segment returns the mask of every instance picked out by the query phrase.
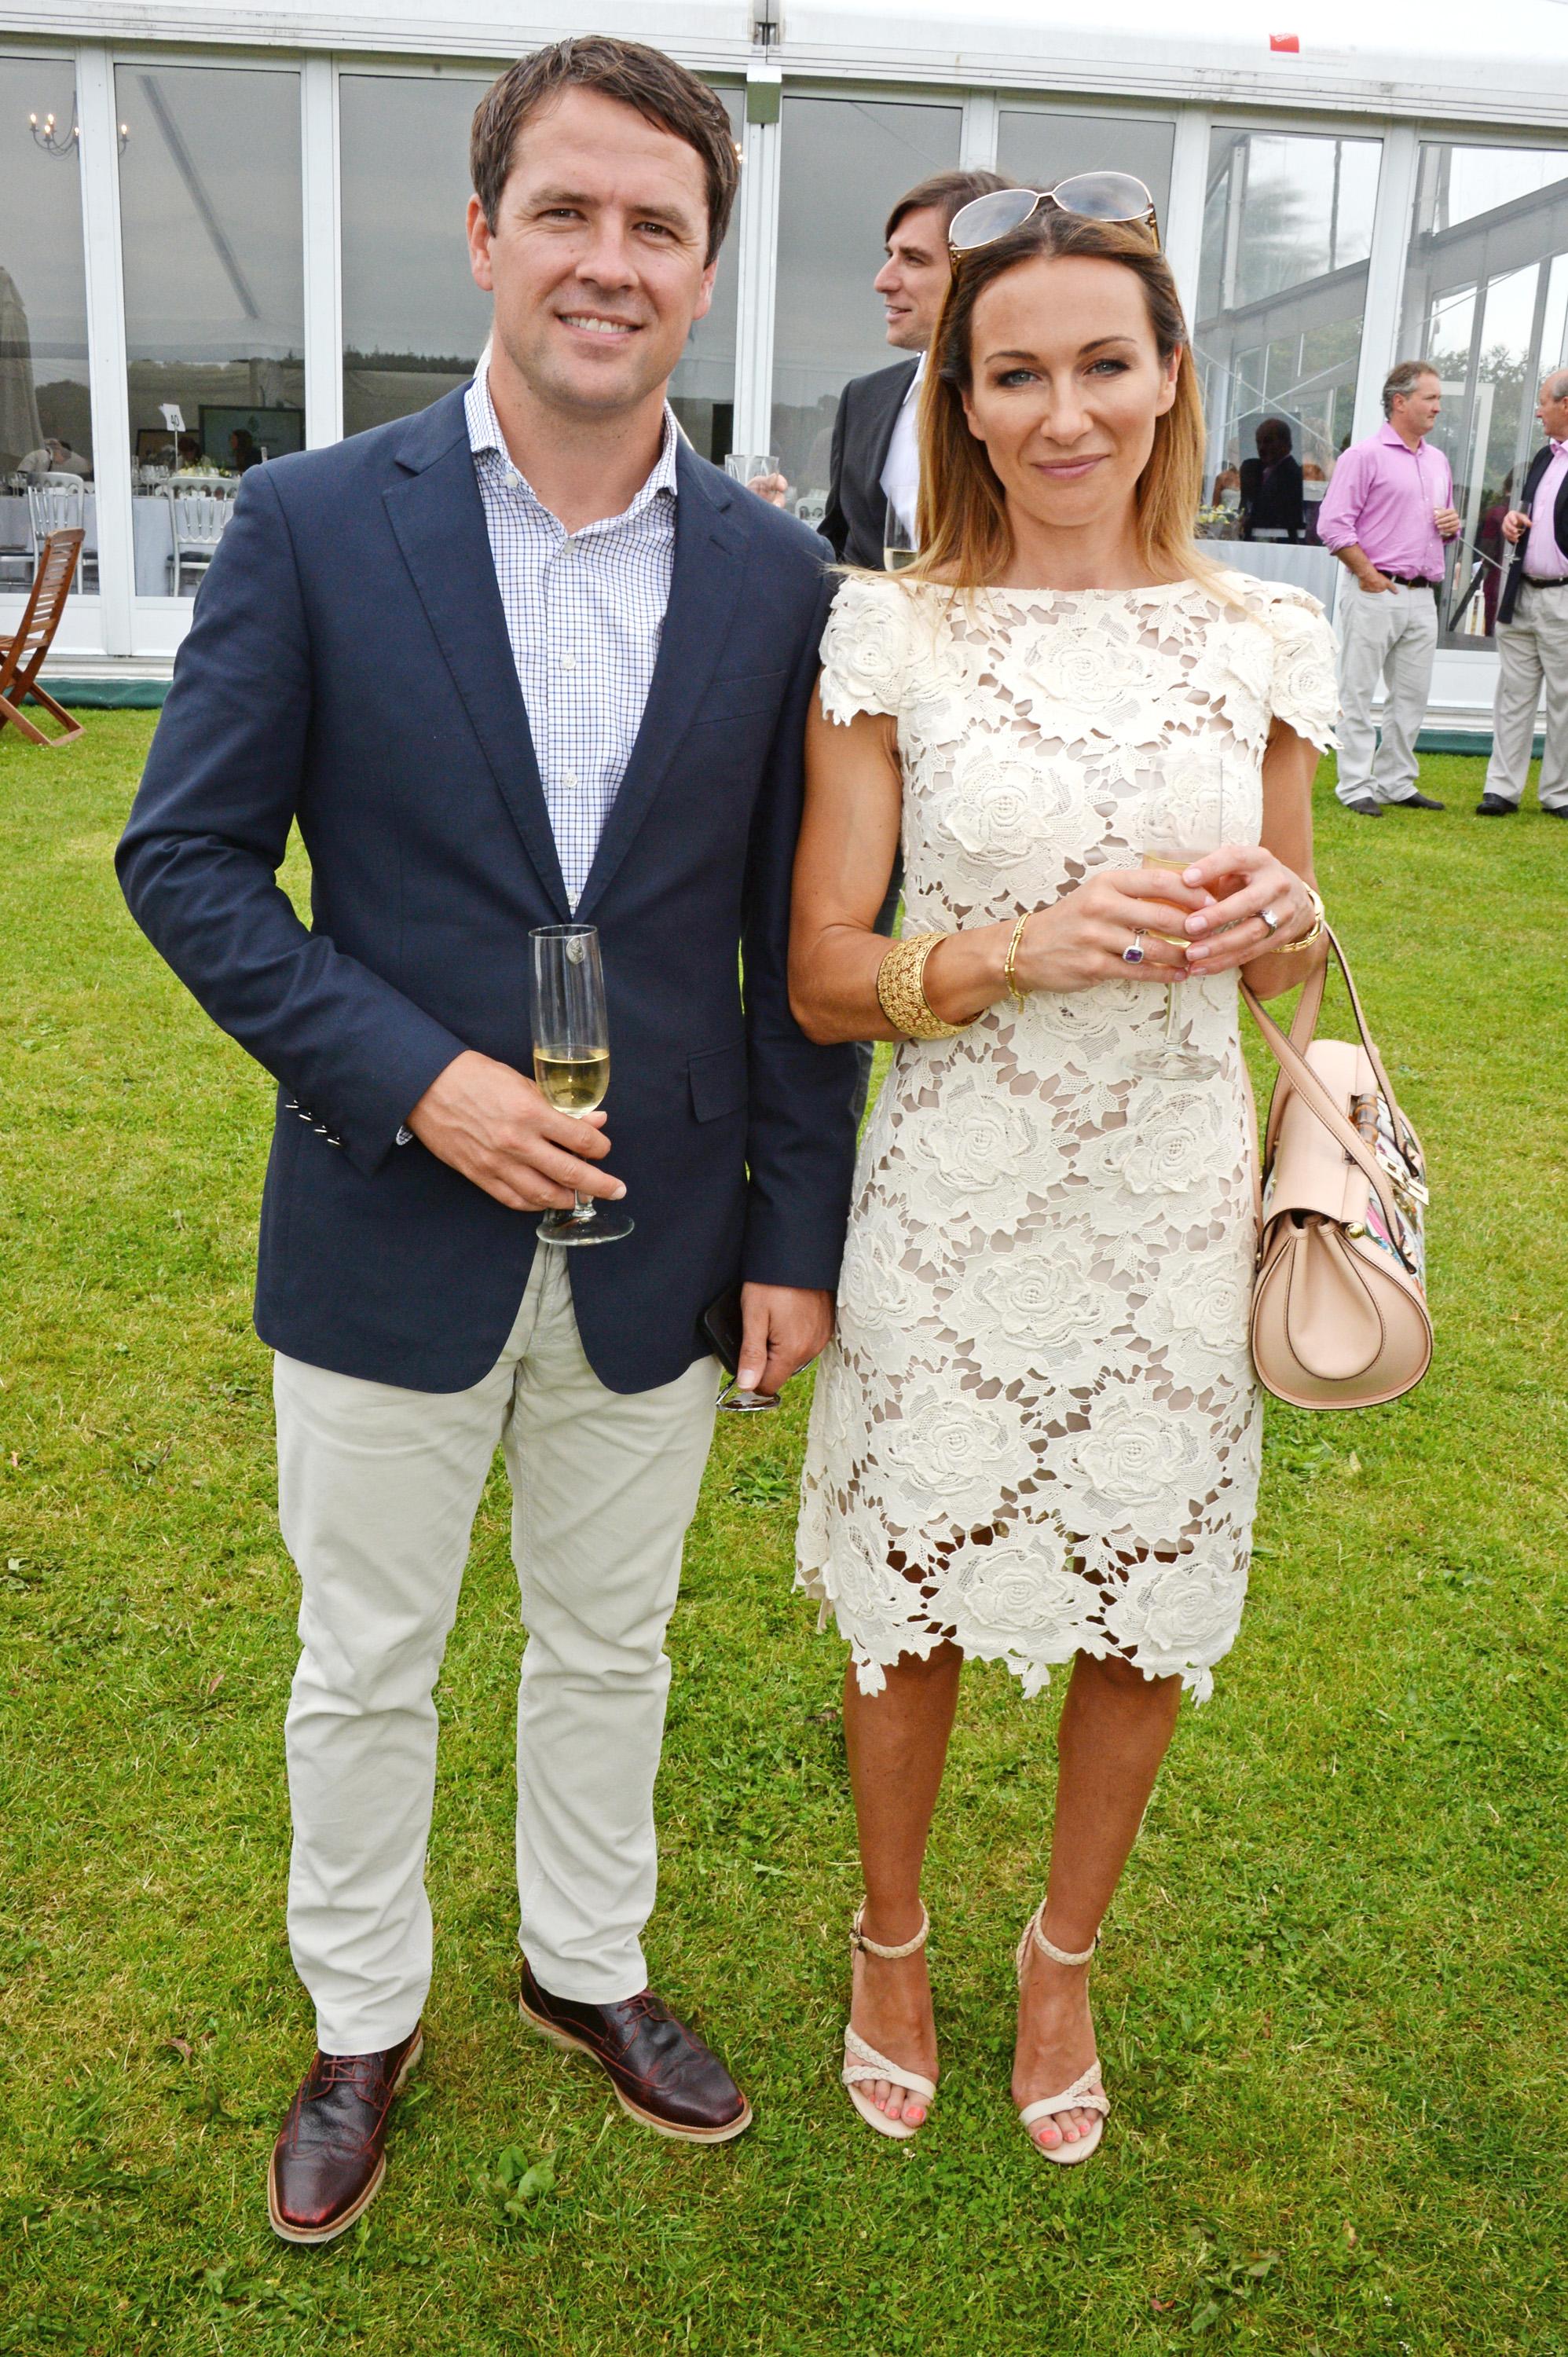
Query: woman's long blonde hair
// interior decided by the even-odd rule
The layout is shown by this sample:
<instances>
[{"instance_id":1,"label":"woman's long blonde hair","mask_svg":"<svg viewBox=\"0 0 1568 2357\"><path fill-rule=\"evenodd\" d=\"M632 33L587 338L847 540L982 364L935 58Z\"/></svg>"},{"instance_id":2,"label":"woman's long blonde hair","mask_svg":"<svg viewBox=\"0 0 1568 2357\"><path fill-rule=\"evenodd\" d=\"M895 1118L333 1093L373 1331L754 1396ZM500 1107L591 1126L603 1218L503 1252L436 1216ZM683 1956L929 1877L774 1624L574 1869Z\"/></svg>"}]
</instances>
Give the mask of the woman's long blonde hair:
<instances>
[{"instance_id":1,"label":"woman's long blonde hair","mask_svg":"<svg viewBox=\"0 0 1568 2357\"><path fill-rule=\"evenodd\" d=\"M970 429L962 401L972 382L972 345L973 308L981 293L1009 270L1043 256L1083 256L1114 261L1138 277L1161 361L1181 355L1174 404L1155 420L1153 448L1134 490L1138 545L1141 558L1159 579L1196 578L1230 603L1236 600L1225 571L1198 554L1193 529L1203 481L1205 426L1187 330L1169 264L1144 232L1130 225L1093 221L1043 206L1019 231L963 258L955 269L934 336L919 410L920 484L917 534L921 554L901 577L938 581L962 589L995 582L1014 554L1004 494L985 447Z\"/></svg>"}]
</instances>

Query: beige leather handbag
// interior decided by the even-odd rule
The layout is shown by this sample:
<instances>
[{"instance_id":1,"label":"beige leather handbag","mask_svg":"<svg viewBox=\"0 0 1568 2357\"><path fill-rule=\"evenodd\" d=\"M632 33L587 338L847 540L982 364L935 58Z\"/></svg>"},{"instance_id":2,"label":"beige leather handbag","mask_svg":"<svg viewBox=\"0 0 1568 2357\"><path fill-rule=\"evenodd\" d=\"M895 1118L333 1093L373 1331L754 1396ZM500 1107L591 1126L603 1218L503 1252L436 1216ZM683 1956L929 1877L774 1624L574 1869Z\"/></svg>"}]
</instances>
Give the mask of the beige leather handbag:
<instances>
[{"instance_id":1,"label":"beige leather handbag","mask_svg":"<svg viewBox=\"0 0 1568 2357\"><path fill-rule=\"evenodd\" d=\"M1428 1199L1423 1152L1401 1108L1372 1039L1340 943L1326 926L1328 943L1343 974L1359 1035L1359 1042L1314 1039L1326 980L1326 964L1305 985L1288 1037L1243 983L1242 995L1279 1065L1264 1139L1259 1254L1251 1315L1251 1346L1259 1379L1275 1396L1304 1408L1359 1408L1393 1400L1420 1382L1430 1362L1434 1334L1424 1295L1423 1213Z\"/></svg>"}]
</instances>

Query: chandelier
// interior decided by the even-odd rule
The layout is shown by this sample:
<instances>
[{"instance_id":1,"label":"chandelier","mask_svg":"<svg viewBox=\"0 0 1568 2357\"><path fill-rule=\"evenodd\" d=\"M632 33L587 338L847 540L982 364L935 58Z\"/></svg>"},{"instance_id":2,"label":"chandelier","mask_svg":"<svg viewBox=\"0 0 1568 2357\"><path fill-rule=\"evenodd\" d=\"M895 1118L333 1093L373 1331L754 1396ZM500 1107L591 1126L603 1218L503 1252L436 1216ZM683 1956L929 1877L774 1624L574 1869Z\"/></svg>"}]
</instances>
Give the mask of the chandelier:
<instances>
[{"instance_id":1,"label":"chandelier","mask_svg":"<svg viewBox=\"0 0 1568 2357\"><path fill-rule=\"evenodd\" d=\"M37 113L29 113L28 123L34 143L43 152L58 159L72 155L80 143L81 128L74 116L69 130L64 130L56 113L50 110L41 119ZM119 152L124 153L130 136L127 124L123 122L117 125Z\"/></svg>"}]
</instances>

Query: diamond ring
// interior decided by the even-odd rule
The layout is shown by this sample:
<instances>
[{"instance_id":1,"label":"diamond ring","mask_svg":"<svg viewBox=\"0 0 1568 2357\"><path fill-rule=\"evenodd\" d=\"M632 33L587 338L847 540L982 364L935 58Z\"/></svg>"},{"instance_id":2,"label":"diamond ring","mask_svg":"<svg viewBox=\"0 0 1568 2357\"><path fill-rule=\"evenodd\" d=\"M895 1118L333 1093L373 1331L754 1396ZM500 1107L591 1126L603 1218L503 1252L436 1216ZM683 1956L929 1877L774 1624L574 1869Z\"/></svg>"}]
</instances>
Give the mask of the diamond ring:
<instances>
[{"instance_id":1,"label":"diamond ring","mask_svg":"<svg viewBox=\"0 0 1568 2357\"><path fill-rule=\"evenodd\" d=\"M1131 965L1137 965L1144 962L1145 952L1143 946L1144 930L1140 928L1134 931L1132 941L1121 954L1123 962Z\"/></svg>"},{"instance_id":2,"label":"diamond ring","mask_svg":"<svg viewBox=\"0 0 1568 2357\"><path fill-rule=\"evenodd\" d=\"M1272 908L1265 908L1261 913L1262 920L1271 935L1278 931L1280 920Z\"/></svg>"}]
</instances>

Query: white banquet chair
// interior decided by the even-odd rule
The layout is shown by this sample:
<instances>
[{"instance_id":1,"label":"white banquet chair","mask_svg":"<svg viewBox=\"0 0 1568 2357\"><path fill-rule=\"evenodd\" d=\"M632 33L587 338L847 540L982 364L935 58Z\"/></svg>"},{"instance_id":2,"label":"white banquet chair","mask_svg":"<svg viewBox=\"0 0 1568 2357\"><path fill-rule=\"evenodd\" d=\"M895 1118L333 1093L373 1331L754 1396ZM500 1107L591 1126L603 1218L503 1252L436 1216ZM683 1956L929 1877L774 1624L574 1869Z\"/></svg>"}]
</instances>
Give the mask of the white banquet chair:
<instances>
[{"instance_id":1,"label":"white banquet chair","mask_svg":"<svg viewBox=\"0 0 1568 2357\"><path fill-rule=\"evenodd\" d=\"M35 570L41 557L46 541L55 533L84 530L87 488L83 479L74 473L50 471L37 478L28 486L30 557ZM85 592L87 568L91 562L96 587L96 551L90 558L84 554L81 563L81 587Z\"/></svg>"},{"instance_id":2,"label":"white banquet chair","mask_svg":"<svg viewBox=\"0 0 1568 2357\"><path fill-rule=\"evenodd\" d=\"M167 480L160 492L168 506L171 541L169 562L172 595L181 595L184 573L190 571L203 578L231 516L238 488L237 480L218 477L183 476Z\"/></svg>"}]
</instances>

